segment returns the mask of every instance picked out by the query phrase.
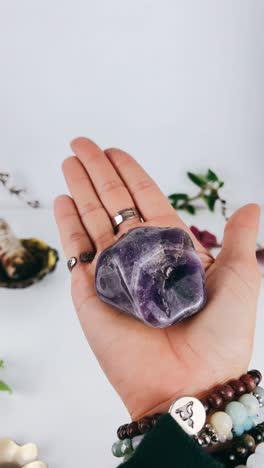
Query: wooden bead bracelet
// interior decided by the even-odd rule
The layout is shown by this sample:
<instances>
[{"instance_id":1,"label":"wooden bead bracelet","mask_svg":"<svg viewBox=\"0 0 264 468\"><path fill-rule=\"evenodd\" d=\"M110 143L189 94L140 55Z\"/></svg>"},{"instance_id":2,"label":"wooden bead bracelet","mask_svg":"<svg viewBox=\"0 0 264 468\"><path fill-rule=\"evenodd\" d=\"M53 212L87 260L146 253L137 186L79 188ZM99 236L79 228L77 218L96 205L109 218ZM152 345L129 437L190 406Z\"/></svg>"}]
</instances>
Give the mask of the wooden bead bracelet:
<instances>
[{"instance_id":1,"label":"wooden bead bracelet","mask_svg":"<svg viewBox=\"0 0 264 468\"><path fill-rule=\"evenodd\" d=\"M207 414L212 410L223 410L226 404L227 403L235 400L246 393L252 393L262 380L262 374L257 370L250 370L247 374L243 374L239 379L234 379L225 384L221 385L212 391L209 396L202 400L204 406Z\"/></svg>"},{"instance_id":2,"label":"wooden bead bracelet","mask_svg":"<svg viewBox=\"0 0 264 468\"><path fill-rule=\"evenodd\" d=\"M159 418L163 414L158 413L151 416L146 416L142 418L138 421L134 421L128 424L125 424L119 427L117 431L117 435L120 440L123 440L127 438L131 439L135 437L136 436L144 434L150 431L155 425Z\"/></svg>"}]
</instances>

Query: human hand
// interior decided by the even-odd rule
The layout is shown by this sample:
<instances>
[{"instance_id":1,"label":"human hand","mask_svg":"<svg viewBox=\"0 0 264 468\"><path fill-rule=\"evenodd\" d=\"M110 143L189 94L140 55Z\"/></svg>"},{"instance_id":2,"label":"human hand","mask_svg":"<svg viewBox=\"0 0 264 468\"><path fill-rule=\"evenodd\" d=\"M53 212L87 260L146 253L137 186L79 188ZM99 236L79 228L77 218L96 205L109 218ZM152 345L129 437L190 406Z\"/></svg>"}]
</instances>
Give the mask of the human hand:
<instances>
[{"instance_id":1,"label":"human hand","mask_svg":"<svg viewBox=\"0 0 264 468\"><path fill-rule=\"evenodd\" d=\"M91 141L85 138L78 138L72 142L72 150L77 155L64 160L63 171L72 197L63 194L55 200L55 215L66 257L77 256L82 252L96 249L97 255L91 264L79 263L72 271L72 298L84 332L103 370L123 401L133 419L138 419L144 415L166 411L173 400L182 395L202 396L204 391L230 379L238 377L247 370L252 350L258 297L261 280L255 253L260 211L258 205L250 204L240 209L231 217L226 226L222 250L216 259L198 242L153 181L132 157L120 150L114 149L103 151ZM145 225L183 228L190 234L205 269L208 300L203 310L191 318L165 329L151 328L104 303L97 297L94 284L95 267L98 255L131 228L143 225L135 218L122 223L116 236L110 221L120 210L137 205L145 221Z\"/></svg>"}]
</instances>

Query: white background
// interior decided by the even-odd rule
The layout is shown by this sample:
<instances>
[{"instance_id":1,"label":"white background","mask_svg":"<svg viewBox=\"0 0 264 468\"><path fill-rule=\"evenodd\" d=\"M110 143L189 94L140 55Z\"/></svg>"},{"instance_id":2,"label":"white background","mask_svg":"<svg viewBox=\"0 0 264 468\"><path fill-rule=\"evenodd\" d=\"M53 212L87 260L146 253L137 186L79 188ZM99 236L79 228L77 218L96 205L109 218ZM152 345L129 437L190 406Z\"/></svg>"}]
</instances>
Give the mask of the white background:
<instances>
[{"instance_id":1,"label":"white background","mask_svg":"<svg viewBox=\"0 0 264 468\"><path fill-rule=\"evenodd\" d=\"M70 154L68 142L75 136L86 135L97 141L102 147L119 146L134 154L167 193L189 189L190 185L184 176L186 170L203 171L210 167L220 174L226 182L224 193L232 209L245 202L256 201L263 205L264 91L264 6L262 0L200 0L162 0L122 0L72 1L0 0L0 125L1 145L0 170L10 171L16 183L30 188L32 196L41 200L43 209L34 211L13 200L0 188L0 216L6 217L20 236L39 236L57 248L59 243L51 209L53 196L66 190L60 171L61 161ZM60 262L58 271L41 283L25 291L0 291L0 357L5 359L7 367L2 376L14 387L14 396L0 395L0 437L10 436L19 442L35 441L39 444L42 458L49 463L50 468L70 468L74 466L115 467L110 451L116 427L127 419L127 414L99 368L84 339L69 299L69 278L64 263ZM215 230L221 238L223 224L221 217L202 214L194 223ZM260 315L253 363L260 367L263 354L260 329L264 325ZM259 239L264 242L263 229Z\"/></svg>"}]
</instances>

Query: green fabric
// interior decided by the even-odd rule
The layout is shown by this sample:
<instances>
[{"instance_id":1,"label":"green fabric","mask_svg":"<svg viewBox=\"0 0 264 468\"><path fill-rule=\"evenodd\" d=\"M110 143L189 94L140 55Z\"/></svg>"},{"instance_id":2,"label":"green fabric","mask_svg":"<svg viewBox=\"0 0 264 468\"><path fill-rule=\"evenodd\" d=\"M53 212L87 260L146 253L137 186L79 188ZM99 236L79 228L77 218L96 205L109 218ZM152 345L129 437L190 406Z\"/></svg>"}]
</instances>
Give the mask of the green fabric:
<instances>
[{"instance_id":1,"label":"green fabric","mask_svg":"<svg viewBox=\"0 0 264 468\"><path fill-rule=\"evenodd\" d=\"M208 468L223 468L224 466L213 458L183 431L170 415L166 414L160 418L153 430L147 434L131 458L126 462L120 465L119 468Z\"/></svg>"}]
</instances>

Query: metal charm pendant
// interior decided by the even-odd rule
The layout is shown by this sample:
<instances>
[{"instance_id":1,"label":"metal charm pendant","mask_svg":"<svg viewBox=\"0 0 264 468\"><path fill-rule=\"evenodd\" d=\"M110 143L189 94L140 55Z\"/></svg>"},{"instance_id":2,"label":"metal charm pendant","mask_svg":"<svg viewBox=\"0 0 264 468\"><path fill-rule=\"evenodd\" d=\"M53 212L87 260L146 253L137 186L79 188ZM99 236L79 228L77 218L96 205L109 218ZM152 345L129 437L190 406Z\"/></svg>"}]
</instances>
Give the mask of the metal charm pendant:
<instances>
[{"instance_id":1,"label":"metal charm pendant","mask_svg":"<svg viewBox=\"0 0 264 468\"><path fill-rule=\"evenodd\" d=\"M204 407L202 403L196 398L187 396L179 398L172 404L169 410L170 414L180 426L188 435L193 436L197 435L201 431L205 424L206 420L206 412Z\"/></svg>"},{"instance_id":2,"label":"metal charm pendant","mask_svg":"<svg viewBox=\"0 0 264 468\"><path fill-rule=\"evenodd\" d=\"M75 267L77 263L77 259L76 257L72 257L68 260L67 265L70 272L71 272L74 267Z\"/></svg>"}]
</instances>

